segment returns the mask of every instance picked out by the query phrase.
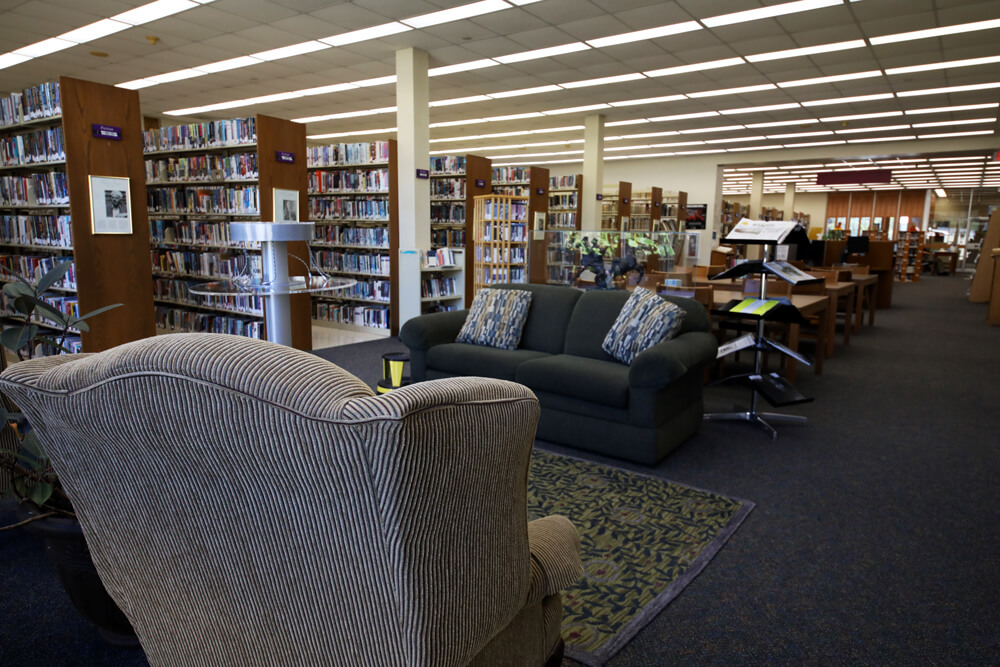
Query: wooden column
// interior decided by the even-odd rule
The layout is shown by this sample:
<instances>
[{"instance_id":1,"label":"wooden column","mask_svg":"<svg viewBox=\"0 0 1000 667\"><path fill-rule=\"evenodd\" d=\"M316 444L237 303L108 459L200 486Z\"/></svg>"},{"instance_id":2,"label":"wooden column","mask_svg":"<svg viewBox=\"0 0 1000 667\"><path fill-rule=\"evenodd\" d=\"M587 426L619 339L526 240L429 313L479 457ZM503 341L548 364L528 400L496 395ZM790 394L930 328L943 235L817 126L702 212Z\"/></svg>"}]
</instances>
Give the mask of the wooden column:
<instances>
[{"instance_id":1,"label":"wooden column","mask_svg":"<svg viewBox=\"0 0 1000 667\"><path fill-rule=\"evenodd\" d=\"M471 306L475 288L474 284L475 238L474 213L476 195L492 194L492 162L487 158L474 155L466 155L466 197L465 220L465 236L466 240L465 251L465 307Z\"/></svg>"},{"instance_id":2,"label":"wooden column","mask_svg":"<svg viewBox=\"0 0 1000 667\"><path fill-rule=\"evenodd\" d=\"M529 217L528 226L529 232L528 263L528 283L547 284L547 267L545 231L548 216L550 183L549 178L549 169L540 167L531 167L529 183ZM539 214L543 216L539 226L535 224L535 217Z\"/></svg>"}]
</instances>

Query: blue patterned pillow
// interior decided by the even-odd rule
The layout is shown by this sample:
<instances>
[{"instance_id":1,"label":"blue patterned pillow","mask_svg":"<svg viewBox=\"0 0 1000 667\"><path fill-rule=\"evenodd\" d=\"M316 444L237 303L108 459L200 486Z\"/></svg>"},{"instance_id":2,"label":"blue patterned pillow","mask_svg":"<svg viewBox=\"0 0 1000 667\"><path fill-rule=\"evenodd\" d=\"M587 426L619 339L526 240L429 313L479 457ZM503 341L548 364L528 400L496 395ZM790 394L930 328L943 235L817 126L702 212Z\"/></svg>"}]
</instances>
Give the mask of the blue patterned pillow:
<instances>
[{"instance_id":1,"label":"blue patterned pillow","mask_svg":"<svg viewBox=\"0 0 1000 667\"><path fill-rule=\"evenodd\" d=\"M488 346L504 349L516 349L520 340L533 293L523 290L482 288L476 293L465 322L457 337L457 342Z\"/></svg>"},{"instance_id":2,"label":"blue patterned pillow","mask_svg":"<svg viewBox=\"0 0 1000 667\"><path fill-rule=\"evenodd\" d=\"M675 336L682 324L686 311L680 307L663 299L648 289L637 287L625 304L604 340L602 346L605 351L623 363L630 364L637 354L651 346Z\"/></svg>"}]
</instances>

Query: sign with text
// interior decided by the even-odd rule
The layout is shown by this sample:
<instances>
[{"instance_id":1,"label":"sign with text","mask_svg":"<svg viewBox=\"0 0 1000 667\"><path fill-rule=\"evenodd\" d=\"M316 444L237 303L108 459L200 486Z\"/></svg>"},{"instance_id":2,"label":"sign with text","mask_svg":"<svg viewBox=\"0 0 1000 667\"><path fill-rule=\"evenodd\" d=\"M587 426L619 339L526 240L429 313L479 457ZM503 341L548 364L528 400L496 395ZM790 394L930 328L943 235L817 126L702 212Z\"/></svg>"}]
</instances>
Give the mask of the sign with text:
<instances>
[{"instance_id":1,"label":"sign with text","mask_svg":"<svg viewBox=\"0 0 1000 667\"><path fill-rule=\"evenodd\" d=\"M276 151L276 161L280 163L288 163L290 164L295 162L295 158L294 153L290 152L282 151Z\"/></svg>"},{"instance_id":2,"label":"sign with text","mask_svg":"<svg viewBox=\"0 0 1000 667\"><path fill-rule=\"evenodd\" d=\"M887 184L891 182L892 170L879 169L875 170L864 170L829 172L817 173L817 185L823 185L853 184L872 183L877 183Z\"/></svg>"},{"instance_id":3,"label":"sign with text","mask_svg":"<svg viewBox=\"0 0 1000 667\"><path fill-rule=\"evenodd\" d=\"M116 140L122 140L122 129L119 127L100 124L92 124L92 129L93 137L96 138Z\"/></svg>"},{"instance_id":4,"label":"sign with text","mask_svg":"<svg viewBox=\"0 0 1000 667\"><path fill-rule=\"evenodd\" d=\"M416 179L429 179L429 170L425 169L416 169Z\"/></svg>"},{"instance_id":5,"label":"sign with text","mask_svg":"<svg viewBox=\"0 0 1000 667\"><path fill-rule=\"evenodd\" d=\"M483 179L475 179L475 187L480 188L484 188L485 186L485 180Z\"/></svg>"}]
</instances>

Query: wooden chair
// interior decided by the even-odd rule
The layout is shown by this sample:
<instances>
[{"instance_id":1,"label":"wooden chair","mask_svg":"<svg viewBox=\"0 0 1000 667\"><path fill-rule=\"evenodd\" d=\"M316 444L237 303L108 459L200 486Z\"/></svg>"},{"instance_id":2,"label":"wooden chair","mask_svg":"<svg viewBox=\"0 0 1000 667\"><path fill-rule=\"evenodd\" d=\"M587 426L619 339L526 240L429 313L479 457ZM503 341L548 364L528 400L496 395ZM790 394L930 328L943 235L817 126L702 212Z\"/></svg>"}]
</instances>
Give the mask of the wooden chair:
<instances>
[{"instance_id":1,"label":"wooden chair","mask_svg":"<svg viewBox=\"0 0 1000 667\"><path fill-rule=\"evenodd\" d=\"M697 265L694 267L695 279L706 279L711 276L720 273L725 270L725 265L710 265L706 266L702 265Z\"/></svg>"}]
</instances>

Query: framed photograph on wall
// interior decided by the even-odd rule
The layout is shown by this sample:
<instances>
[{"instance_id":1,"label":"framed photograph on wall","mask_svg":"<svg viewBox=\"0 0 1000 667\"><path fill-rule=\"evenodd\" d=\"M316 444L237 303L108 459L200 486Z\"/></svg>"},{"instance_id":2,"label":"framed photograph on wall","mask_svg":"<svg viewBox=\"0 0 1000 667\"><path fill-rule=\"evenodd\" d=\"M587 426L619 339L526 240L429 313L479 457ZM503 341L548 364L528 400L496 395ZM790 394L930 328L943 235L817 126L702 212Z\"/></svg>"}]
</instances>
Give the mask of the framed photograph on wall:
<instances>
[{"instance_id":1,"label":"framed photograph on wall","mask_svg":"<svg viewBox=\"0 0 1000 667\"><path fill-rule=\"evenodd\" d=\"M273 217L273 222L298 222L299 218L298 214L299 210L299 192L296 190L273 188L273 195L274 206Z\"/></svg>"},{"instance_id":2,"label":"framed photograph on wall","mask_svg":"<svg viewBox=\"0 0 1000 667\"><path fill-rule=\"evenodd\" d=\"M698 256L699 236L695 234L689 234L688 236L687 257L690 258L697 259Z\"/></svg>"},{"instance_id":3,"label":"framed photograph on wall","mask_svg":"<svg viewBox=\"0 0 1000 667\"><path fill-rule=\"evenodd\" d=\"M129 181L129 177L110 177L89 175L91 199L92 229L93 234L132 234L132 220Z\"/></svg>"}]
</instances>

